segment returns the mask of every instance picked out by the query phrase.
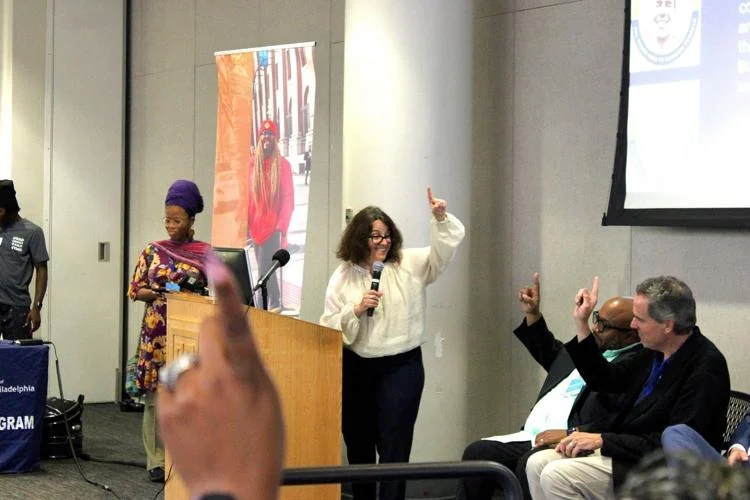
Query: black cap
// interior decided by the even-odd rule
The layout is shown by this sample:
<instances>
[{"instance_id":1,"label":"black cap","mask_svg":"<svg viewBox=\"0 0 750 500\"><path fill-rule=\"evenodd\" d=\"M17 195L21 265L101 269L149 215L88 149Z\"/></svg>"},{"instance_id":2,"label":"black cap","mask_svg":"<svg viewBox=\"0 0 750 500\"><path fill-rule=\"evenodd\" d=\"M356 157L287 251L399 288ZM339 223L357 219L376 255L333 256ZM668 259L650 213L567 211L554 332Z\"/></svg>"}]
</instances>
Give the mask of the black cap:
<instances>
[{"instance_id":1,"label":"black cap","mask_svg":"<svg viewBox=\"0 0 750 500\"><path fill-rule=\"evenodd\" d=\"M12 212L18 212L20 209L16 197L16 193L13 181L8 179L0 180L0 207Z\"/></svg>"}]
</instances>

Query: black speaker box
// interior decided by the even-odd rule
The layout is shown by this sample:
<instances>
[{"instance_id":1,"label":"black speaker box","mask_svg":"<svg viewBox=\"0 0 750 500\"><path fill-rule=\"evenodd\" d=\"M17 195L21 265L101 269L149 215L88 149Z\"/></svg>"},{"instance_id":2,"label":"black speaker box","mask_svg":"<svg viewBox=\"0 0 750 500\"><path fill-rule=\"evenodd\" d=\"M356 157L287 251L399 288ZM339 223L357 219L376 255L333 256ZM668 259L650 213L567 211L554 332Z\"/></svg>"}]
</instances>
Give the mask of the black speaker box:
<instances>
[{"instance_id":1,"label":"black speaker box","mask_svg":"<svg viewBox=\"0 0 750 500\"><path fill-rule=\"evenodd\" d=\"M84 396L80 394L75 402L54 397L47 400L42 425L43 435L41 449L41 457L54 459L72 457L65 421L67 419L70 434L76 455L80 455L82 451L83 438L82 419Z\"/></svg>"}]
</instances>

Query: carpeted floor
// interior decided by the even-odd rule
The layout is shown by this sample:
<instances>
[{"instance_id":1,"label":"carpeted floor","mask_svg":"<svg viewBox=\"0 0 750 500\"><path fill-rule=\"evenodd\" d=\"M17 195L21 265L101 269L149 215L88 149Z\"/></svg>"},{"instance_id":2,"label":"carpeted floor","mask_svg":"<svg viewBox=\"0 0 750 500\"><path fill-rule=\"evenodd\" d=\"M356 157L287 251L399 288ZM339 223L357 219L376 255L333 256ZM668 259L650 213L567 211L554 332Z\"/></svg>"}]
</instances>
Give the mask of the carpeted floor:
<instances>
[{"instance_id":1,"label":"carpeted floor","mask_svg":"<svg viewBox=\"0 0 750 500\"><path fill-rule=\"evenodd\" d=\"M3 500L38 499L52 500L57 499L142 499L163 498L162 484L150 483L145 467L145 454L141 438L142 413L121 412L118 405L111 403L85 404L82 416L83 438L83 451L91 460L79 460L81 470L90 480L109 486L111 492L87 483L81 475L73 459L42 460L40 471L22 474L5 474L0 476L0 496ZM124 463L105 463L103 461Z\"/></svg>"},{"instance_id":2,"label":"carpeted floor","mask_svg":"<svg viewBox=\"0 0 750 500\"><path fill-rule=\"evenodd\" d=\"M96 404L85 404L82 416L83 440L83 455L90 459L79 459L80 468L89 480L105 485L112 491L105 491L102 487L90 484L83 478L73 458L41 460L41 471L21 474L0 474L0 500L125 499L139 500L164 499L163 484L149 482L145 465L146 458L142 442L142 413L121 411L116 403L100 403ZM342 487L342 500L351 498L350 484Z\"/></svg>"}]
</instances>

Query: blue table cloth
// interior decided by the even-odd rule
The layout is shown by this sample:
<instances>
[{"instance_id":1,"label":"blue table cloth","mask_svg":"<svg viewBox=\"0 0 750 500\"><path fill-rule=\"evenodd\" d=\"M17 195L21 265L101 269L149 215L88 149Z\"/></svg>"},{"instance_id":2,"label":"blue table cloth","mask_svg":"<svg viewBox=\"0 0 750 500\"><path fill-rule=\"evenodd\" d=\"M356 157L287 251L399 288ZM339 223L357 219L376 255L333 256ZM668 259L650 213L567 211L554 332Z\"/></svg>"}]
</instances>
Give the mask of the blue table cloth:
<instances>
[{"instance_id":1,"label":"blue table cloth","mask_svg":"<svg viewBox=\"0 0 750 500\"><path fill-rule=\"evenodd\" d=\"M8 341L0 341L0 473L15 473L39 470L43 417L47 396L48 367L49 353L47 345L21 346Z\"/></svg>"}]
</instances>

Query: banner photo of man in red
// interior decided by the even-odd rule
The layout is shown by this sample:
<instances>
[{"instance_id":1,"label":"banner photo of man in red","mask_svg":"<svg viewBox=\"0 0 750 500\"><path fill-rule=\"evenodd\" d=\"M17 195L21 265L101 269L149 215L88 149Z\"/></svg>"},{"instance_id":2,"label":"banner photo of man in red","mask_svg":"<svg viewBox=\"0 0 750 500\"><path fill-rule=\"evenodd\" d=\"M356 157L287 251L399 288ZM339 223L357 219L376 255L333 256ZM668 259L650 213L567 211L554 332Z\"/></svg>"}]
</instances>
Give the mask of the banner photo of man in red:
<instances>
[{"instance_id":1,"label":"banner photo of man in red","mask_svg":"<svg viewBox=\"0 0 750 500\"><path fill-rule=\"evenodd\" d=\"M288 242L287 234L294 206L294 190L291 167L288 161L280 154L278 146L278 132L276 124L270 120L263 120L259 132L260 147L256 146L254 156L251 161L249 176L248 223L248 235L253 247L259 270L269 269L273 263L273 255L279 248L287 248ZM268 299L268 310L281 310L281 300L279 286L275 275L271 275L267 283Z\"/></svg>"},{"instance_id":2,"label":"banner photo of man in red","mask_svg":"<svg viewBox=\"0 0 750 500\"><path fill-rule=\"evenodd\" d=\"M314 44L300 44L216 53L218 83L217 136L212 233L213 247L245 248L254 282L272 267L274 254L281 248L290 253L289 263L269 277L266 283L268 310L295 316L299 311L304 261L308 195L311 178L315 91Z\"/></svg>"}]
</instances>

